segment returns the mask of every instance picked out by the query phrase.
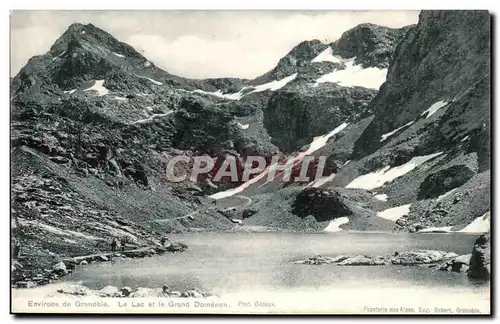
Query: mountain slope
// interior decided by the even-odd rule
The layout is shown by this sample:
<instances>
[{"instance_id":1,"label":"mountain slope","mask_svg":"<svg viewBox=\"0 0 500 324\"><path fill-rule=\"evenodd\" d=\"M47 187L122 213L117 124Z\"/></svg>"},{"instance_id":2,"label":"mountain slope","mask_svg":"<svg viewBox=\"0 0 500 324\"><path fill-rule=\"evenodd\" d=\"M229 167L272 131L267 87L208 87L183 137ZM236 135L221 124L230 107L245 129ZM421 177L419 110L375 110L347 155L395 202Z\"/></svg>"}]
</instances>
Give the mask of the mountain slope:
<instances>
[{"instance_id":1,"label":"mountain slope","mask_svg":"<svg viewBox=\"0 0 500 324\"><path fill-rule=\"evenodd\" d=\"M435 227L461 230L474 221L483 224L489 223L490 197L490 20L488 12L422 11L418 25L395 29L364 23L344 33L340 39L328 45L316 40L302 42L294 48L269 72L253 80L230 78L194 80L173 75L157 67L133 48L93 25L72 24L46 54L32 58L11 82L11 121L12 210L15 237L21 242L20 263L34 273L73 253L92 253L109 249L109 242L124 235L132 237L133 247L156 246L164 233L206 230L232 230L247 226L280 230L395 230L414 231ZM178 155L190 158L204 155L217 160L216 169L228 158L235 158L240 177L248 156L278 157L298 164L307 156L326 157L326 179L313 179L309 182L282 181L283 172L268 180L269 168L247 182L214 181L214 171L191 181L171 182L166 177L166 164ZM176 165L176 172L191 172L192 162Z\"/></svg>"}]
</instances>

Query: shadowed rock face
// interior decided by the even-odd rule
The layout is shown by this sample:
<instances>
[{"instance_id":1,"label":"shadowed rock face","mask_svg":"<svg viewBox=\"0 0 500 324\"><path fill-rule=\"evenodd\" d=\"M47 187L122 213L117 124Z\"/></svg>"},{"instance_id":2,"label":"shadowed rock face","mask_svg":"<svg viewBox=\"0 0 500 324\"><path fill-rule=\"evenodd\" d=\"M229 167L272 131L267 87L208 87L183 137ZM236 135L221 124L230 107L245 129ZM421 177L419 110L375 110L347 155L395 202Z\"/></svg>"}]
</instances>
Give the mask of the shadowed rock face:
<instances>
[{"instance_id":1,"label":"shadowed rock face","mask_svg":"<svg viewBox=\"0 0 500 324\"><path fill-rule=\"evenodd\" d=\"M328 133L343 122L354 119L366 112L366 108L371 99L375 96L376 91L360 87L347 88L329 84L315 88L308 87L298 92L293 89L280 91L272 95L264 112L264 125L272 139L273 143L285 152L292 152L312 141L315 136L320 136Z\"/></svg>"},{"instance_id":2,"label":"shadowed rock face","mask_svg":"<svg viewBox=\"0 0 500 324\"><path fill-rule=\"evenodd\" d=\"M491 273L491 246L490 242L491 240L490 235L481 235L476 241L473 248L472 253L470 260L468 274L469 278L476 279L489 280Z\"/></svg>"},{"instance_id":3,"label":"shadowed rock face","mask_svg":"<svg viewBox=\"0 0 500 324\"><path fill-rule=\"evenodd\" d=\"M315 58L319 54L329 46L318 40L311 40L302 42L292 49L288 54L281 58L276 67L270 71L252 81L251 84L259 84L281 79L290 75L296 72L301 68L309 65L311 60Z\"/></svg>"}]
</instances>

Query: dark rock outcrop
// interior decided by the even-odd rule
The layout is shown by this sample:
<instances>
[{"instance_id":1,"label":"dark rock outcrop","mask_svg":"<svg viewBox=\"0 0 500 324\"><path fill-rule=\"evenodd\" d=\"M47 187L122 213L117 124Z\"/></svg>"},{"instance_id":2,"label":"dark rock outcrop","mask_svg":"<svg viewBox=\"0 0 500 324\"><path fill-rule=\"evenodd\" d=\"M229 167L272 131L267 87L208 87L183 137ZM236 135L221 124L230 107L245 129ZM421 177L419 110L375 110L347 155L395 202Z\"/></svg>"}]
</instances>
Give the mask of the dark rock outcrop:
<instances>
[{"instance_id":1,"label":"dark rock outcrop","mask_svg":"<svg viewBox=\"0 0 500 324\"><path fill-rule=\"evenodd\" d=\"M382 68L387 68L392 59L396 47L409 30L415 26L408 26L397 29L390 28L369 23L365 23L357 26L343 33L341 37L330 45L333 49L333 53L345 58L349 58L356 57L355 63L360 64L365 68L371 67Z\"/></svg>"},{"instance_id":2,"label":"dark rock outcrop","mask_svg":"<svg viewBox=\"0 0 500 324\"><path fill-rule=\"evenodd\" d=\"M473 279L490 280L491 272L491 240L490 235L482 235L475 241L470 260L469 264L469 268L467 272L469 278Z\"/></svg>"},{"instance_id":3,"label":"dark rock outcrop","mask_svg":"<svg viewBox=\"0 0 500 324\"><path fill-rule=\"evenodd\" d=\"M454 165L449 168L441 170L426 177L426 178L421 184L419 190L418 199L425 199L434 198L464 184L466 182L478 171L473 169L472 169L466 165Z\"/></svg>"}]
</instances>

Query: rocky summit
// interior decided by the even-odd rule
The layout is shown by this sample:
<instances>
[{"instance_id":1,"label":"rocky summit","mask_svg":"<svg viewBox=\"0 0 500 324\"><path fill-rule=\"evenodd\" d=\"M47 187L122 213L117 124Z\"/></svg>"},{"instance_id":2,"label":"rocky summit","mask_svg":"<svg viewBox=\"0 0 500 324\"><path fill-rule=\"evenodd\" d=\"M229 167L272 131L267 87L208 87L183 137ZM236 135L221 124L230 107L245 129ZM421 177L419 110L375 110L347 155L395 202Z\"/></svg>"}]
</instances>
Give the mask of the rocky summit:
<instances>
[{"instance_id":1,"label":"rocky summit","mask_svg":"<svg viewBox=\"0 0 500 324\"><path fill-rule=\"evenodd\" d=\"M297 45L268 72L251 80L234 78L190 79L174 75L160 68L129 45L93 24L72 24L44 55L32 57L11 81L11 207L13 277L25 283L40 274L65 273L66 259L97 254L106 258L110 250L155 251L165 245L165 234L193 231L273 230L280 231L382 231L488 233L490 229L491 192L490 15L485 11L421 11L418 24L395 29L366 23L345 31L339 39L329 44L309 39ZM305 263L368 264L444 262L440 267L464 272L468 262L440 252L418 252L389 257L347 256L337 261L312 259ZM308 175L321 169L318 162L324 159L328 172L307 180L286 180L285 170L268 177L276 166L301 164L308 157L316 160ZM474 247L467 272L472 279L489 277L489 239L480 238ZM251 157L263 157L267 163L259 172L244 180L244 168ZM189 179L200 156L215 160L214 169ZM174 174L187 174L186 178L173 183L166 175L172 159L183 159L189 162L175 164ZM237 179L216 174L231 159L239 172ZM177 245L167 252L183 252L185 248ZM293 169L293 177L299 177L299 170Z\"/></svg>"}]
</instances>

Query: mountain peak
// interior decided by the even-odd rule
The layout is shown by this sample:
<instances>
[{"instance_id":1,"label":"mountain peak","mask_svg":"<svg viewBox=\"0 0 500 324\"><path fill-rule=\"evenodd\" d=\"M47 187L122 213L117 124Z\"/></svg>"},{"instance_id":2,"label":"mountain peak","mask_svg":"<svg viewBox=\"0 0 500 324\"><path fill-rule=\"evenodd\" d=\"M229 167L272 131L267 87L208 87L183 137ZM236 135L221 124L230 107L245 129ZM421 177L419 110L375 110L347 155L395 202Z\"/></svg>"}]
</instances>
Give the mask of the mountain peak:
<instances>
[{"instance_id":1,"label":"mountain peak","mask_svg":"<svg viewBox=\"0 0 500 324\"><path fill-rule=\"evenodd\" d=\"M106 49L109 51L121 54L133 58L144 60L146 59L132 47L130 45L123 43L107 32L97 27L90 23L85 25L81 23L73 23L68 28L55 42L50 49L51 54L55 55L59 55L63 52L68 50L68 47L74 46L78 43L82 47L88 50L92 48L101 50Z\"/></svg>"},{"instance_id":2,"label":"mountain peak","mask_svg":"<svg viewBox=\"0 0 500 324\"><path fill-rule=\"evenodd\" d=\"M349 58L356 57L356 64L362 64L364 68L372 67L383 68L387 68L392 58L396 46L406 34L406 33L411 26L407 26L400 28L391 28L370 23L362 23L344 32L340 38L331 44L335 54L339 55L344 58Z\"/></svg>"}]
</instances>

